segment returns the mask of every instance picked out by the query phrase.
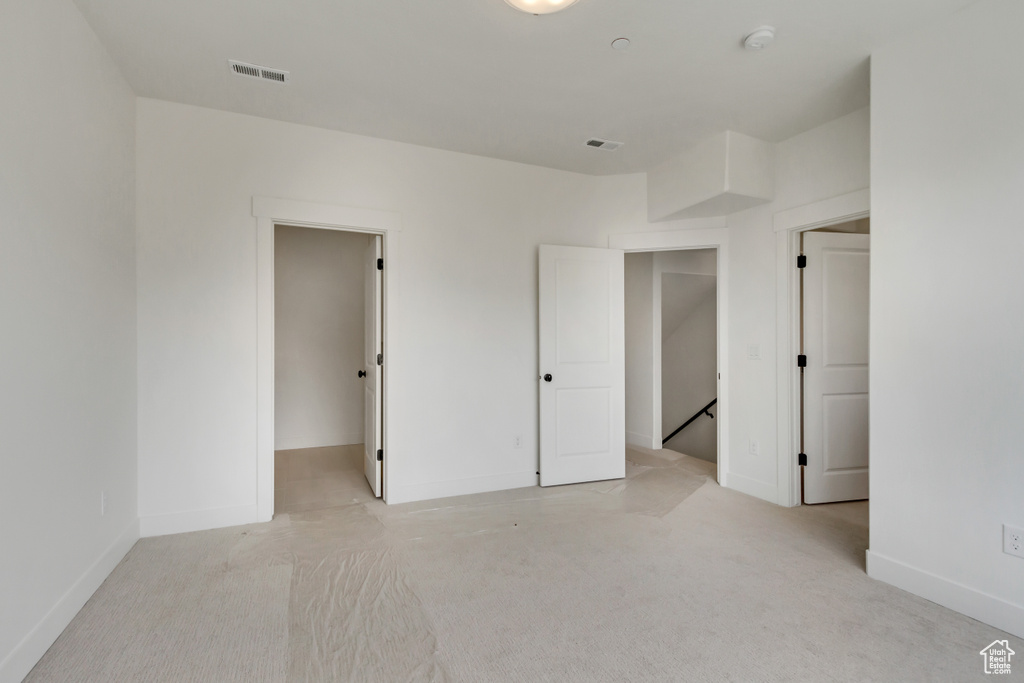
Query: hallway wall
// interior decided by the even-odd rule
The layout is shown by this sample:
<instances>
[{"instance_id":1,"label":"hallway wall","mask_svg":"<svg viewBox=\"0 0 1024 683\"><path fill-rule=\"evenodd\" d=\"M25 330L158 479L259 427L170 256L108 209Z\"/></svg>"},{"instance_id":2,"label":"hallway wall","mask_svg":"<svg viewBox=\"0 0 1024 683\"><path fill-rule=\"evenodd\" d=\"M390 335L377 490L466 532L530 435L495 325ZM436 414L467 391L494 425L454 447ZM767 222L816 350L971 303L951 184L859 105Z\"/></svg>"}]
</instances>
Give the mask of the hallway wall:
<instances>
[{"instance_id":1,"label":"hallway wall","mask_svg":"<svg viewBox=\"0 0 1024 683\"><path fill-rule=\"evenodd\" d=\"M676 287L706 291L692 310L674 329L663 333L662 352L662 433L667 436L709 402L717 397L717 292L713 276L688 274L662 273L663 301L670 281L677 281ZM711 462L717 462L717 421L703 415L665 444L666 448ZM713 416L719 409L715 405L710 411Z\"/></svg>"}]
</instances>

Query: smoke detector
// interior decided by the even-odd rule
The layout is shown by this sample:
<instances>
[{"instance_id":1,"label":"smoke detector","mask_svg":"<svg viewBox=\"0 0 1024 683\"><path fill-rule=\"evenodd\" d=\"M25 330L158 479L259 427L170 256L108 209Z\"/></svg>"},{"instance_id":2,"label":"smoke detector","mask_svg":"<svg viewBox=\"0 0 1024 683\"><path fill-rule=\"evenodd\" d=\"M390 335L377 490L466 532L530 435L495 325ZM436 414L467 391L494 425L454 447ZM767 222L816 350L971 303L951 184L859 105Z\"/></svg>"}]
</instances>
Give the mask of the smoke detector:
<instances>
[{"instance_id":1,"label":"smoke detector","mask_svg":"<svg viewBox=\"0 0 1024 683\"><path fill-rule=\"evenodd\" d=\"M617 149L625 143L595 138L586 140L585 145L589 147L609 151Z\"/></svg>"},{"instance_id":2,"label":"smoke detector","mask_svg":"<svg viewBox=\"0 0 1024 683\"><path fill-rule=\"evenodd\" d=\"M771 45L775 37L775 31L774 27L768 26L762 26L749 33L743 40L743 45L747 50L758 51L766 48Z\"/></svg>"},{"instance_id":3,"label":"smoke detector","mask_svg":"<svg viewBox=\"0 0 1024 683\"><path fill-rule=\"evenodd\" d=\"M280 83L284 83L288 82L290 74L286 71L242 62L234 60L228 60L232 72L240 76L270 81Z\"/></svg>"}]
</instances>

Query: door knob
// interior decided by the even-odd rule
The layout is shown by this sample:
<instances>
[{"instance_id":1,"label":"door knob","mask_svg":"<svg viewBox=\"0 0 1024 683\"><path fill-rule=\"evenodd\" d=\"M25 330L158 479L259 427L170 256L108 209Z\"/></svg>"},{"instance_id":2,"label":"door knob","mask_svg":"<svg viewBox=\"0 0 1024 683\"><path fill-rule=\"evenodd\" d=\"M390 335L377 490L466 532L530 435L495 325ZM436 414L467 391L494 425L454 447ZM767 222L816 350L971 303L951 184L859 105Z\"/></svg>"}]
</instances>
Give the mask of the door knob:
<instances>
[{"instance_id":1,"label":"door knob","mask_svg":"<svg viewBox=\"0 0 1024 683\"><path fill-rule=\"evenodd\" d=\"M551 382L553 378L551 374L545 374L543 377L544 381L549 382Z\"/></svg>"},{"instance_id":2,"label":"door knob","mask_svg":"<svg viewBox=\"0 0 1024 683\"><path fill-rule=\"evenodd\" d=\"M366 376L366 372L362 370L358 371L358 376L359 378L363 378Z\"/></svg>"}]
</instances>

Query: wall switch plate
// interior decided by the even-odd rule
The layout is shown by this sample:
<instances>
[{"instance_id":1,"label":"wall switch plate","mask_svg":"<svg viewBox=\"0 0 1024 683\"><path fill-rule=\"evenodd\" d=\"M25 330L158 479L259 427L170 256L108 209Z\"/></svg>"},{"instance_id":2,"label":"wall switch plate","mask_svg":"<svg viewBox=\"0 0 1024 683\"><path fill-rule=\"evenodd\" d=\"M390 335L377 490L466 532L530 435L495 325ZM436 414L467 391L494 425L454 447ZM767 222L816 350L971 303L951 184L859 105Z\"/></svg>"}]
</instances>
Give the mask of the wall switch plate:
<instances>
[{"instance_id":1,"label":"wall switch plate","mask_svg":"<svg viewBox=\"0 0 1024 683\"><path fill-rule=\"evenodd\" d=\"M749 439L749 453L752 455L759 455L759 442L753 439Z\"/></svg>"},{"instance_id":2,"label":"wall switch plate","mask_svg":"<svg viewBox=\"0 0 1024 683\"><path fill-rule=\"evenodd\" d=\"M1024 529L1003 524L1003 552L1017 557L1024 558Z\"/></svg>"},{"instance_id":3,"label":"wall switch plate","mask_svg":"<svg viewBox=\"0 0 1024 683\"><path fill-rule=\"evenodd\" d=\"M522 437L518 435L513 437L512 444L514 449L518 449L522 448Z\"/></svg>"},{"instance_id":4,"label":"wall switch plate","mask_svg":"<svg viewBox=\"0 0 1024 683\"><path fill-rule=\"evenodd\" d=\"M750 360L760 360L762 357L760 345L755 344L747 345L747 358Z\"/></svg>"}]
</instances>

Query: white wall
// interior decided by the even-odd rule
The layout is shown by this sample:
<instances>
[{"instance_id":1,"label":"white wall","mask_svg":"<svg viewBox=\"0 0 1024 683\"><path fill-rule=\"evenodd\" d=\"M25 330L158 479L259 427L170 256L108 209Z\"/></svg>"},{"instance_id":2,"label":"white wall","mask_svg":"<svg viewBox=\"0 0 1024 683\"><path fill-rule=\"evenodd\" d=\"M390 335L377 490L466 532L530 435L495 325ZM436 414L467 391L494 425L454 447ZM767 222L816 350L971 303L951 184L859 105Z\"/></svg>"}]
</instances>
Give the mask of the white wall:
<instances>
[{"instance_id":1,"label":"white wall","mask_svg":"<svg viewBox=\"0 0 1024 683\"><path fill-rule=\"evenodd\" d=\"M640 253L625 254L625 384L626 444L650 448L660 447L660 435L655 434L654 363L654 301L653 252Z\"/></svg>"},{"instance_id":2,"label":"white wall","mask_svg":"<svg viewBox=\"0 0 1024 683\"><path fill-rule=\"evenodd\" d=\"M871 480L870 574L1024 637L1024 561L1002 553L1002 523L1024 527L1024 366L1020 357L1024 344L1024 268L1020 267L1024 249L1024 125L1024 67L1016 37L1024 21L1024 5L1016 0L984 1L874 54L872 61L872 117Z\"/></svg>"},{"instance_id":3,"label":"white wall","mask_svg":"<svg viewBox=\"0 0 1024 683\"><path fill-rule=\"evenodd\" d=\"M0 681L20 681L138 537L136 494L136 321L134 239L134 96L75 6L64 0L37 0L0 4L0 63L6 65L0 108L0 398L0 658ZM107 513L101 517L101 492L107 493Z\"/></svg>"},{"instance_id":4,"label":"white wall","mask_svg":"<svg viewBox=\"0 0 1024 683\"><path fill-rule=\"evenodd\" d=\"M397 434L390 443L391 502L531 484L537 467L536 245L540 243L605 246L610 233L647 231L644 176L590 177L141 98L138 103L139 415L140 512L144 531L151 519L164 516L153 528L180 530L255 520L256 463L255 386L255 220L250 213L253 195L398 211L402 215L401 258L390 374L395 382L390 398ZM743 446L751 436L762 443L761 456L748 456L745 448L733 448L729 485L770 500L778 499L775 421L776 380L773 362L746 360L746 345L760 342L765 360L774 358L775 251L773 212L867 187L868 114L864 109L779 144L776 202L731 216L731 342L732 442ZM513 435L523 435L525 448L513 449Z\"/></svg>"},{"instance_id":5,"label":"white wall","mask_svg":"<svg viewBox=\"0 0 1024 683\"><path fill-rule=\"evenodd\" d=\"M869 188L869 110L862 109L782 142L776 148L776 198L773 202L730 216L729 345L730 435L729 486L771 501L780 501L779 458L796 457L790 453L779 453L777 447L777 381L788 381L788 377L778 378L776 369L776 238L773 227L774 213ZM761 360L747 359L750 345L760 346ZM751 438L759 441L760 455L751 455L747 446Z\"/></svg>"},{"instance_id":6,"label":"white wall","mask_svg":"<svg viewBox=\"0 0 1024 683\"><path fill-rule=\"evenodd\" d=\"M357 374L364 367L364 260L369 238L364 234L289 226L277 226L275 230L275 449L279 450L362 443L364 384Z\"/></svg>"},{"instance_id":7,"label":"white wall","mask_svg":"<svg viewBox=\"0 0 1024 683\"><path fill-rule=\"evenodd\" d=\"M663 293L662 300L663 308L670 306L670 292L687 289L705 292L682 321L671 330L667 330L670 325L663 325L662 360L662 433L667 436L709 402L717 397L717 299L714 275L703 275L663 272L661 276ZM699 418L666 443L666 448L712 462L717 462L717 422L705 416ZM717 415L718 409L716 405L711 412ZM672 281L677 281L673 286L667 286Z\"/></svg>"},{"instance_id":8,"label":"white wall","mask_svg":"<svg viewBox=\"0 0 1024 683\"><path fill-rule=\"evenodd\" d=\"M253 520L256 513L256 223L250 208L254 194L400 212L402 228L397 291L390 293L396 325L389 331L392 425L396 431L389 446L391 502L534 484L537 465L537 244L545 243L606 247L609 232L646 230L644 176L591 177L141 98L138 102L139 363L140 511L143 527L179 530ZM513 448L513 436L523 435L524 447Z\"/></svg>"}]
</instances>

